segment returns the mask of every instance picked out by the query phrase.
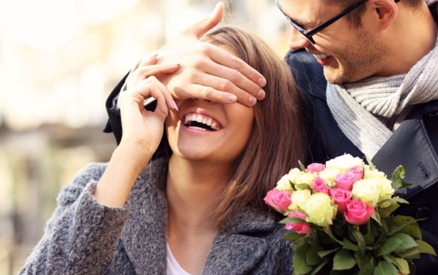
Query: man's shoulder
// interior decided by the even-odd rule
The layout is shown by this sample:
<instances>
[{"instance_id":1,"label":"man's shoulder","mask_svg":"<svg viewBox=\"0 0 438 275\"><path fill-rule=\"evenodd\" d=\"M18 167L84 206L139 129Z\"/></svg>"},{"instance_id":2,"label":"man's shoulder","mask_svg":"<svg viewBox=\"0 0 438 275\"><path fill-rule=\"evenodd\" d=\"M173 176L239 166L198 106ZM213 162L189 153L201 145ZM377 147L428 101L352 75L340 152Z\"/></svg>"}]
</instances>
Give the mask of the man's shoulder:
<instances>
[{"instance_id":1,"label":"man's shoulder","mask_svg":"<svg viewBox=\"0 0 438 275\"><path fill-rule=\"evenodd\" d=\"M300 90L301 91L312 94L314 96L320 97L325 99L325 92L327 83L323 73L323 67L318 63L313 55L309 53L304 49L297 50L289 50L285 56L285 60L288 64L290 68L296 82Z\"/></svg>"}]
</instances>

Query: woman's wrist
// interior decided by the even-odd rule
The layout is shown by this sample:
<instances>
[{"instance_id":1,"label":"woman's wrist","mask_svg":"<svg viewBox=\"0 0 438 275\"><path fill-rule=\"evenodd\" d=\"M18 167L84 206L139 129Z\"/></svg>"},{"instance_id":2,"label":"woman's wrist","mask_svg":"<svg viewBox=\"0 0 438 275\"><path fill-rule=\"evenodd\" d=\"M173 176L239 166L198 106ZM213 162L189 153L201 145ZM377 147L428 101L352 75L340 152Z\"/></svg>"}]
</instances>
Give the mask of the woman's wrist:
<instances>
[{"instance_id":1,"label":"woman's wrist","mask_svg":"<svg viewBox=\"0 0 438 275\"><path fill-rule=\"evenodd\" d=\"M147 164L152 156L153 152L151 152L140 150L135 146L124 144L121 143L113 153L110 161L105 171L97 185L93 196L101 203L110 207L120 207L124 205L136 180Z\"/></svg>"}]
</instances>

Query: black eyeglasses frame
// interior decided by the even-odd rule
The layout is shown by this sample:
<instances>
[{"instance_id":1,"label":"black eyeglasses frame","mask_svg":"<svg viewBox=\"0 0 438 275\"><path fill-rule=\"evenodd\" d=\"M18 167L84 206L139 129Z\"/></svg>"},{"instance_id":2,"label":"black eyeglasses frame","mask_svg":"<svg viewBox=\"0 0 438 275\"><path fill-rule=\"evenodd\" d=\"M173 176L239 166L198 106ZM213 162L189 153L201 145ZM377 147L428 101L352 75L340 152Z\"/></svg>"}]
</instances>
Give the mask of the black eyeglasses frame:
<instances>
[{"instance_id":1,"label":"black eyeglasses frame","mask_svg":"<svg viewBox=\"0 0 438 275\"><path fill-rule=\"evenodd\" d=\"M314 35L335 22L352 11L368 1L369 0L363 0L358 2L347 8L340 13L325 22L322 23L314 28L310 30L306 30L301 26L293 21L287 14L285 14L279 2L281 0L276 0L276 4L278 8L283 14L286 17L290 24L304 36L305 36L308 41L314 45L316 44L316 43L313 38L313 34ZM395 1L398 2L398 0Z\"/></svg>"}]
</instances>

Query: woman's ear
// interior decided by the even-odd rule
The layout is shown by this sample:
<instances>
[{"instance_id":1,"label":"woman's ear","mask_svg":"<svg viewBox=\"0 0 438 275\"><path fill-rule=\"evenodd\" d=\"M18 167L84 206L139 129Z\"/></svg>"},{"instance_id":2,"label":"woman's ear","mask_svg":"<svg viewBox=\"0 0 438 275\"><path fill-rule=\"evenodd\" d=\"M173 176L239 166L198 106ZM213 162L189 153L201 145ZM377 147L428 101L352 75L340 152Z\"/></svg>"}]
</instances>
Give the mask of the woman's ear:
<instances>
[{"instance_id":1,"label":"woman's ear","mask_svg":"<svg viewBox=\"0 0 438 275\"><path fill-rule=\"evenodd\" d=\"M370 6L374 11L374 18L377 22L377 26L381 31L387 29L393 22L397 16L398 12L398 8L397 3L400 0L368 0Z\"/></svg>"}]
</instances>

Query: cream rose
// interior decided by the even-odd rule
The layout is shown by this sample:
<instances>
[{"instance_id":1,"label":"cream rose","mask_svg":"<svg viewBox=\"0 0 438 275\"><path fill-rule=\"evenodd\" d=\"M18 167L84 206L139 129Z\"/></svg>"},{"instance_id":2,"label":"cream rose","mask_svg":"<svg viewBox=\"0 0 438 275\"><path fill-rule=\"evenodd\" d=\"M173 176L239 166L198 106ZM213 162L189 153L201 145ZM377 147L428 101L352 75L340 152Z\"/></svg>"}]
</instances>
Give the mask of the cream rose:
<instances>
[{"instance_id":1,"label":"cream rose","mask_svg":"<svg viewBox=\"0 0 438 275\"><path fill-rule=\"evenodd\" d=\"M379 202L383 201L384 200L390 199L393 195L395 191L392 186L392 182L385 177L379 177L381 178L376 178L377 183L378 181L378 186L380 187L380 191Z\"/></svg>"},{"instance_id":2,"label":"cream rose","mask_svg":"<svg viewBox=\"0 0 438 275\"><path fill-rule=\"evenodd\" d=\"M276 188L278 191L286 190L285 191L293 192L292 184L291 182L291 178L289 174L285 174L277 183Z\"/></svg>"},{"instance_id":3,"label":"cream rose","mask_svg":"<svg viewBox=\"0 0 438 275\"><path fill-rule=\"evenodd\" d=\"M307 214L306 222L312 223L319 226L324 226L331 225L334 218L337 212L337 208L334 204L330 196L324 193L315 193L306 199L306 201L301 205L301 209Z\"/></svg>"},{"instance_id":4,"label":"cream rose","mask_svg":"<svg viewBox=\"0 0 438 275\"><path fill-rule=\"evenodd\" d=\"M311 195L311 191L307 189L303 190L298 190L292 193L291 197L292 203L289 209L292 210L296 210L300 208L302 208L301 207Z\"/></svg>"},{"instance_id":5,"label":"cream rose","mask_svg":"<svg viewBox=\"0 0 438 275\"><path fill-rule=\"evenodd\" d=\"M339 169L335 167L331 167L325 169L319 173L319 177L324 180L327 186L331 188L335 187L336 185L335 180L338 174L342 173L343 172Z\"/></svg>"},{"instance_id":6,"label":"cream rose","mask_svg":"<svg viewBox=\"0 0 438 275\"><path fill-rule=\"evenodd\" d=\"M365 203L373 207L375 207L379 201L380 194L381 190L379 186L379 182L376 179L373 178L369 179L365 179L358 181L353 185L352 194L354 199L359 199Z\"/></svg>"}]
</instances>

